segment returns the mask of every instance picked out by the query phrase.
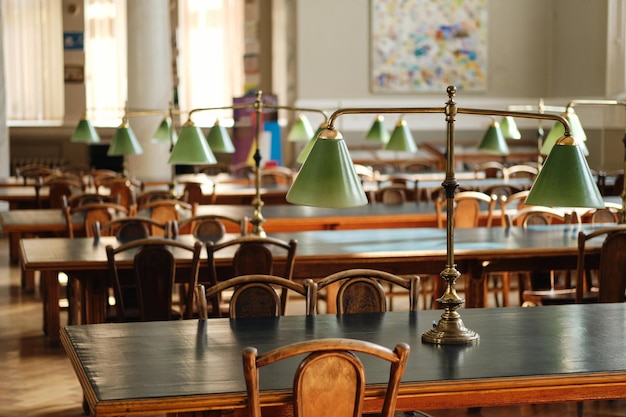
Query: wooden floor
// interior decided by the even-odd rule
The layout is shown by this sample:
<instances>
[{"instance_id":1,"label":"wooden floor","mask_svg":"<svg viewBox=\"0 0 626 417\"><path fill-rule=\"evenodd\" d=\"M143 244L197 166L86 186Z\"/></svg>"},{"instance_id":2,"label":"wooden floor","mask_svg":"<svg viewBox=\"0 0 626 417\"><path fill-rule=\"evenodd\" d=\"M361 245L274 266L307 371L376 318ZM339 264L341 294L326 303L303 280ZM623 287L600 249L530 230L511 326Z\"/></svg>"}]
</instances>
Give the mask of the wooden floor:
<instances>
[{"instance_id":1,"label":"wooden floor","mask_svg":"<svg viewBox=\"0 0 626 417\"><path fill-rule=\"evenodd\" d=\"M46 344L42 332L42 311L40 294L25 294L20 290L19 268L9 263L7 239L0 236L0 417L76 417L82 415L82 394L80 386L62 347L51 347ZM576 404L552 404L536 406L483 408L479 410L464 409L429 411L433 417L449 417L456 416L481 417L511 416L516 417L547 416L576 416ZM626 416L626 401L603 401L583 404L585 417Z\"/></svg>"}]
</instances>

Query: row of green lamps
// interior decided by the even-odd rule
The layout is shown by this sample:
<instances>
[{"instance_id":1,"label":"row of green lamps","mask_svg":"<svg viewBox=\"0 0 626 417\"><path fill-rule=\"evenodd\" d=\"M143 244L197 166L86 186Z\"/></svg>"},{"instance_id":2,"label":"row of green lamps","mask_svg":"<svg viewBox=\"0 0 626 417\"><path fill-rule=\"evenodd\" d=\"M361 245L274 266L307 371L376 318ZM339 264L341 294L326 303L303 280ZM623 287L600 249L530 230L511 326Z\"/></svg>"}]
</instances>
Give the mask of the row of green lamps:
<instances>
[{"instance_id":1,"label":"row of green lamps","mask_svg":"<svg viewBox=\"0 0 626 417\"><path fill-rule=\"evenodd\" d=\"M179 135L177 135L170 116L166 116L160 124L152 138L153 142L166 142L171 144L171 150L168 163L182 165L213 164L217 163L214 153L234 153L235 149L231 139L226 128L220 124L218 119L205 138L201 129L195 125L191 119L184 124ZM127 112L124 116L121 123L116 129L107 153L110 156L122 156L143 154L143 150L129 123L129 117L145 116L165 113L165 111L139 111L137 112ZM100 138L96 130L88 119L82 116L76 129L71 137L71 141L89 144L100 143Z\"/></svg>"}]
</instances>

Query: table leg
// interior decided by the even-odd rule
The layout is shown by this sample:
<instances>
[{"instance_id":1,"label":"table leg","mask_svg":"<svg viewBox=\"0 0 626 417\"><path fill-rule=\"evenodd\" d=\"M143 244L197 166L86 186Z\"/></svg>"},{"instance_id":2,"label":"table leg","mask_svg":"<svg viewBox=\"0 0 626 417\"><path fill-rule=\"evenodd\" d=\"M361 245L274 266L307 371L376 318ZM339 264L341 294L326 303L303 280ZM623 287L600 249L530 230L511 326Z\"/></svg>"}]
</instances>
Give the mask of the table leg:
<instances>
[{"instance_id":1,"label":"table leg","mask_svg":"<svg viewBox=\"0 0 626 417\"><path fill-rule=\"evenodd\" d=\"M482 262L478 261L473 262L469 262L464 265L466 269L463 273L465 276L466 290L465 297L466 295L465 307L472 308L477 308L486 307L487 282L485 278L486 274L482 274Z\"/></svg>"},{"instance_id":2,"label":"table leg","mask_svg":"<svg viewBox=\"0 0 626 417\"><path fill-rule=\"evenodd\" d=\"M54 345L58 344L60 341L59 335L60 327L60 310L59 306L60 290L60 286L58 280L58 273L55 271L41 271L41 276L42 288L44 333L48 338L49 342Z\"/></svg>"}]
</instances>

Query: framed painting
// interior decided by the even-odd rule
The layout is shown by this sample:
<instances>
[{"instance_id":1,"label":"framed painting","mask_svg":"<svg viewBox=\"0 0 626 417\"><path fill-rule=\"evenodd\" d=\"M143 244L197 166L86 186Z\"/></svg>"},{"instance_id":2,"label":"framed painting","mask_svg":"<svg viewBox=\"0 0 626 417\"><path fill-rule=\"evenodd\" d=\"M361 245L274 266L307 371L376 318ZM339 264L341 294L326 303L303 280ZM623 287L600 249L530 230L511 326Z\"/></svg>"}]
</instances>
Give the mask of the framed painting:
<instances>
[{"instance_id":1,"label":"framed painting","mask_svg":"<svg viewBox=\"0 0 626 417\"><path fill-rule=\"evenodd\" d=\"M442 91L449 85L455 85L459 90L479 92L487 90L487 44L488 0L370 0L371 36L371 89L373 93L409 93Z\"/></svg>"}]
</instances>

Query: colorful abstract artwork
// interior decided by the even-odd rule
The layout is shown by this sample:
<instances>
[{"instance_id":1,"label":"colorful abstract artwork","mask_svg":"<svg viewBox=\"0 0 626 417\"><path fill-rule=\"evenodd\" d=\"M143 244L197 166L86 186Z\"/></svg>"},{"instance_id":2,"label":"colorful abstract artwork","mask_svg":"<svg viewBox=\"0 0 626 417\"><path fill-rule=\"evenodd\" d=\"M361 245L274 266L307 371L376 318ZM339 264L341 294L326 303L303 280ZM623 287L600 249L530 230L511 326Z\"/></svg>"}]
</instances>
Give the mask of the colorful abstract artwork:
<instances>
[{"instance_id":1,"label":"colorful abstract artwork","mask_svg":"<svg viewBox=\"0 0 626 417\"><path fill-rule=\"evenodd\" d=\"M485 91L487 86L487 40L488 0L371 0L371 90L375 93L401 93L442 91L449 85L455 85L459 90L470 91Z\"/></svg>"}]
</instances>

